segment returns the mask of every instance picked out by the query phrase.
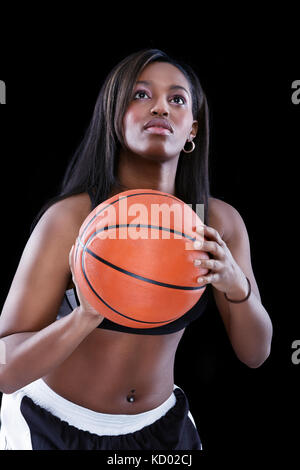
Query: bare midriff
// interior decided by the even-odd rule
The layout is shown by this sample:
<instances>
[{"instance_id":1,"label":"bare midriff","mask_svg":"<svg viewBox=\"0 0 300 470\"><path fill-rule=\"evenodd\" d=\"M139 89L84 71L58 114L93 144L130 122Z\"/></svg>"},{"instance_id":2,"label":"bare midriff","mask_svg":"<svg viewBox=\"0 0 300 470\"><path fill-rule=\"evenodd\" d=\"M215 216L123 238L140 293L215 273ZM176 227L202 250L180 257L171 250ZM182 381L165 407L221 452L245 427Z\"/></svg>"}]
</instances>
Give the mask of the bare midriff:
<instances>
[{"instance_id":1,"label":"bare midriff","mask_svg":"<svg viewBox=\"0 0 300 470\"><path fill-rule=\"evenodd\" d=\"M113 414L135 414L144 412L157 407L165 401L173 393L174 375L174 360L177 347L184 330L166 335L147 335L131 334L98 328L93 331L77 348L65 362L43 378L50 388L63 397L72 402L97 412Z\"/></svg>"}]
</instances>

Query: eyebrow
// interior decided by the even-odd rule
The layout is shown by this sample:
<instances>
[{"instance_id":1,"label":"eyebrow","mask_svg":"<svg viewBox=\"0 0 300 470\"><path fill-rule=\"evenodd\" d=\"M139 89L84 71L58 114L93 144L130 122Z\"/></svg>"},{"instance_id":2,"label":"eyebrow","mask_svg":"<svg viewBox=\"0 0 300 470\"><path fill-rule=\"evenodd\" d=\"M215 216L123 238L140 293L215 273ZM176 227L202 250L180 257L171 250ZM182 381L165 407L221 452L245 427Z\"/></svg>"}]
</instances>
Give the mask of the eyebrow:
<instances>
[{"instance_id":1,"label":"eyebrow","mask_svg":"<svg viewBox=\"0 0 300 470\"><path fill-rule=\"evenodd\" d=\"M190 95L190 91L189 93L188 90L182 86L176 85L172 85L168 88L171 90L177 89L181 89L185 91L188 95ZM139 84L143 84L149 86L151 86L151 82L150 81L142 80L143 81L138 81L137 80L136 85Z\"/></svg>"}]
</instances>

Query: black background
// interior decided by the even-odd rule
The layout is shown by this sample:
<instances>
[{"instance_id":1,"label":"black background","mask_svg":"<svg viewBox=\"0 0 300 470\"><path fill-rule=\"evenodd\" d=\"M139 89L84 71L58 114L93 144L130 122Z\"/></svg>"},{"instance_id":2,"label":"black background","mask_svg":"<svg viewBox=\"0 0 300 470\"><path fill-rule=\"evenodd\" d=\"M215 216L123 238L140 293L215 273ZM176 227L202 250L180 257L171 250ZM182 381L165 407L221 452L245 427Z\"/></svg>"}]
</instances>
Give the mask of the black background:
<instances>
[{"instance_id":1,"label":"black background","mask_svg":"<svg viewBox=\"0 0 300 470\"><path fill-rule=\"evenodd\" d=\"M215 457L221 452L235 453L240 450L253 454L259 450L274 455L280 452L295 452L298 438L296 430L300 420L298 403L300 365L291 364L292 342L300 337L299 310L295 301L298 289L297 258L298 253L297 226L297 159L299 155L299 137L300 107L291 102L291 83L300 77L294 42L272 41L267 35L257 43L248 37L228 41L221 34L214 43L209 36L184 37L150 33L146 39L137 35L131 39L125 32L118 39L114 33L88 36L74 29L57 41L55 28L42 36L40 27L35 35L20 34L14 42L9 36L2 55L0 77L7 84L7 104L0 107L1 129L1 189L2 237L1 306L4 301L29 234L29 228L33 218L45 201L55 194L68 161L79 143L91 117L101 84L112 67L126 55L146 47L159 48L191 65L198 75L208 98L211 121L211 140L210 163L212 195L233 205L244 219L250 239L253 268L263 303L273 322L274 334L271 355L260 368L251 369L236 359L215 306L210 307L205 314L186 330L177 351L174 382L185 390L207 454Z\"/></svg>"}]
</instances>

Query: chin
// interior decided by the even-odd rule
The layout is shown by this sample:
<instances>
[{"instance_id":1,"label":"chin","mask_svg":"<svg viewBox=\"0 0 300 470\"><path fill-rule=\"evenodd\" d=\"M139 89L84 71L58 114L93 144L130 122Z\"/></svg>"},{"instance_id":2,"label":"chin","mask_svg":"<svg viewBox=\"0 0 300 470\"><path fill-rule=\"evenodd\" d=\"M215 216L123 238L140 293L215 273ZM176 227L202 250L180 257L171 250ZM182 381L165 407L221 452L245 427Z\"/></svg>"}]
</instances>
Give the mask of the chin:
<instances>
[{"instance_id":1,"label":"chin","mask_svg":"<svg viewBox=\"0 0 300 470\"><path fill-rule=\"evenodd\" d=\"M145 158L152 159L158 159L169 160L175 157L175 153L170 153L170 149L169 152L165 147L160 145L160 146L150 146L137 153L139 154Z\"/></svg>"},{"instance_id":2,"label":"chin","mask_svg":"<svg viewBox=\"0 0 300 470\"><path fill-rule=\"evenodd\" d=\"M166 161L170 160L175 157L163 152L159 152L159 151L157 152L148 152L143 154L142 157L149 160L158 161Z\"/></svg>"}]
</instances>

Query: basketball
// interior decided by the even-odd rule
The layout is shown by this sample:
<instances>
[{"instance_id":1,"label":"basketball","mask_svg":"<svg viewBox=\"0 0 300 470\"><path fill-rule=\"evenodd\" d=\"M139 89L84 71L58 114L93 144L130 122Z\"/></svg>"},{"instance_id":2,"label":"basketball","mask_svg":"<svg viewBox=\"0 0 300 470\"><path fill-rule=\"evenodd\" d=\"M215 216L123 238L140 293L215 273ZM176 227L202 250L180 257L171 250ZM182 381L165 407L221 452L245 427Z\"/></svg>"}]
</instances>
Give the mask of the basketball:
<instances>
[{"instance_id":1,"label":"basketball","mask_svg":"<svg viewBox=\"0 0 300 470\"><path fill-rule=\"evenodd\" d=\"M207 269L194 266L193 260L197 258L209 258L208 253L193 249L193 242L204 237L195 230L203 224L200 218L189 205L170 194L148 189L136 189L119 193L98 205L87 217L80 228L74 249L74 274L77 285L87 300L101 315L114 322L124 326L135 328L151 328L161 326L176 320L194 306L206 288L197 283L197 277L208 273Z\"/></svg>"}]
</instances>

